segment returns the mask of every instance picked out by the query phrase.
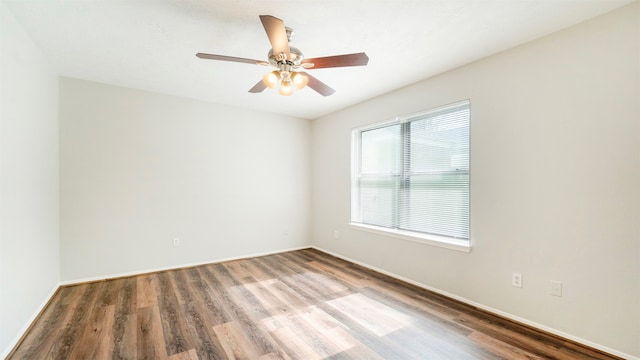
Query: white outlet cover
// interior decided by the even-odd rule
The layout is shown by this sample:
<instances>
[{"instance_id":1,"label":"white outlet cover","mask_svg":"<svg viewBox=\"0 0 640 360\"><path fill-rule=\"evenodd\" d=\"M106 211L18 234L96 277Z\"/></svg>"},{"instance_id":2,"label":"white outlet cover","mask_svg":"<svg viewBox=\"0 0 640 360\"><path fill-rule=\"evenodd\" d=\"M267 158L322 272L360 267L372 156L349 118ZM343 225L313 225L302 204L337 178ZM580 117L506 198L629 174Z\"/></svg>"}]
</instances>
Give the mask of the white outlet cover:
<instances>
[{"instance_id":1,"label":"white outlet cover","mask_svg":"<svg viewBox=\"0 0 640 360\"><path fill-rule=\"evenodd\" d=\"M522 286L522 275L518 273L513 273L512 276L512 284L514 287L518 287L521 288Z\"/></svg>"}]
</instances>

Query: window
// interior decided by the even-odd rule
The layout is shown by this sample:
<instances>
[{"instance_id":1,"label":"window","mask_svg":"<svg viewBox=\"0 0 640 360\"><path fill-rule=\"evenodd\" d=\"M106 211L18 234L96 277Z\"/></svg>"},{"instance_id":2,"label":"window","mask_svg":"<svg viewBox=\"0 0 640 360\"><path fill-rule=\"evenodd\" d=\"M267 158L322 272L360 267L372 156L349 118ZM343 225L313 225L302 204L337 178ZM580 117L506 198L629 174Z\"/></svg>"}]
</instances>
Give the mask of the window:
<instances>
[{"instance_id":1,"label":"window","mask_svg":"<svg viewBox=\"0 0 640 360\"><path fill-rule=\"evenodd\" d=\"M391 122L354 130L352 168L353 177L352 200L352 224L365 228L382 230L414 238L460 245L469 247L469 146L470 104L468 100L458 103L399 118Z\"/></svg>"}]
</instances>

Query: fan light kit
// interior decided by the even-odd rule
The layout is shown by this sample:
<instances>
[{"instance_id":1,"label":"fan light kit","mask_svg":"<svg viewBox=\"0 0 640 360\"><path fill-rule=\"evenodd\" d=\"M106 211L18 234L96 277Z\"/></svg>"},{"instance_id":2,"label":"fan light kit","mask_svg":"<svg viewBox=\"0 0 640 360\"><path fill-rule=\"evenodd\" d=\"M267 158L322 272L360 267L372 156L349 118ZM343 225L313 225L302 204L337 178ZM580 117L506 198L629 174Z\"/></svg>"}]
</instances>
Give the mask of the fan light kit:
<instances>
[{"instance_id":1,"label":"fan light kit","mask_svg":"<svg viewBox=\"0 0 640 360\"><path fill-rule=\"evenodd\" d=\"M280 85L279 94L285 96L290 96L293 92L293 87L299 90L304 88L308 82L308 77L301 72L295 71L301 67L301 62L304 57L299 49L289 46L289 56L287 59L286 54L281 53L276 56L271 49L268 54L269 64L278 69L264 75L262 81L267 87L272 89ZM289 43L294 34L291 28L285 27L288 41Z\"/></svg>"},{"instance_id":2,"label":"fan light kit","mask_svg":"<svg viewBox=\"0 0 640 360\"><path fill-rule=\"evenodd\" d=\"M254 93L262 92L265 88L278 89L280 95L289 96L293 94L294 89L301 90L307 86L324 96L332 95L336 91L303 70L325 68L355 66L362 66L367 65L369 58L364 52L351 54L305 59L301 51L289 45L294 33L292 29L284 26L283 21L270 15L260 15L259 17L270 41L272 48L268 53L268 61L264 61L251 59L220 55L201 53L197 53L196 56L203 59L226 61L272 66L277 69L264 75L261 80L248 91Z\"/></svg>"}]
</instances>

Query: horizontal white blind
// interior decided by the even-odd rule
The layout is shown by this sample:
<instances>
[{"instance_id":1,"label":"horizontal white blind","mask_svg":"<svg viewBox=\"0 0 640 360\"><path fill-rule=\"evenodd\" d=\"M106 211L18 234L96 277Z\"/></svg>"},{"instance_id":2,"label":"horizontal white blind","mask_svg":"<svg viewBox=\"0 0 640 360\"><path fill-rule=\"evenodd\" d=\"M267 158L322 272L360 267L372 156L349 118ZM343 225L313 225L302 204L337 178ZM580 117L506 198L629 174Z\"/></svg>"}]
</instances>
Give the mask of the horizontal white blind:
<instances>
[{"instance_id":1,"label":"horizontal white blind","mask_svg":"<svg viewBox=\"0 0 640 360\"><path fill-rule=\"evenodd\" d=\"M391 228L396 226L398 215L397 211L400 180L400 173L402 169L401 142L402 138L400 123L360 132L361 156L360 160L359 193L363 223Z\"/></svg>"},{"instance_id":2,"label":"horizontal white blind","mask_svg":"<svg viewBox=\"0 0 640 360\"><path fill-rule=\"evenodd\" d=\"M357 164L354 194L357 205L352 221L370 225L469 240L469 146L470 104L466 101L407 117L393 123L357 131L355 138L359 150L353 163Z\"/></svg>"}]
</instances>

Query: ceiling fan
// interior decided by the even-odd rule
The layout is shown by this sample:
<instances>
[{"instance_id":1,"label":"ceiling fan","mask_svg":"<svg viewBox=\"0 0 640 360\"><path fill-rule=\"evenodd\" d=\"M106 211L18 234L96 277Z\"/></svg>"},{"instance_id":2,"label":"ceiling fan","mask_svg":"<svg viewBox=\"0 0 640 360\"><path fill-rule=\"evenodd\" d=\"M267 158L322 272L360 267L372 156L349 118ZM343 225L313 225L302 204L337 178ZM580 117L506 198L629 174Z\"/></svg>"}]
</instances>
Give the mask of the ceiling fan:
<instances>
[{"instance_id":1,"label":"ceiling fan","mask_svg":"<svg viewBox=\"0 0 640 360\"><path fill-rule=\"evenodd\" d=\"M270 41L272 48L268 53L268 61L220 55L201 53L196 53L197 57L204 59L235 62L271 66L277 69L264 75L262 80L250 89L250 93L260 93L266 88L276 88L279 84L279 94L285 96L291 96L294 88L301 89L307 86L324 96L332 95L336 91L300 68L308 70L313 69L367 65L369 59L365 52L305 59L300 50L288 45L294 34L292 29L284 26L283 20L269 15L260 15L259 17Z\"/></svg>"}]
</instances>

